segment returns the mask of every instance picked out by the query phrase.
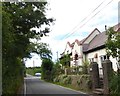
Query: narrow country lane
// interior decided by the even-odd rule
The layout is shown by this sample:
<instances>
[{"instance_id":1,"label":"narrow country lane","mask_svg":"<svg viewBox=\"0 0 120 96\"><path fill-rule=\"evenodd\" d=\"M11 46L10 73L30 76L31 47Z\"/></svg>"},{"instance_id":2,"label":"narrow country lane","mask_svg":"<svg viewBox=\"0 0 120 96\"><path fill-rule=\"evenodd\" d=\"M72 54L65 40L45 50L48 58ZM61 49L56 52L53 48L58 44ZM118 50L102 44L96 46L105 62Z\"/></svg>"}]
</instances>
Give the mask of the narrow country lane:
<instances>
[{"instance_id":1,"label":"narrow country lane","mask_svg":"<svg viewBox=\"0 0 120 96\"><path fill-rule=\"evenodd\" d=\"M50 96L51 93L51 96L53 96L55 93L55 95L59 95L60 93L60 96L62 95L66 96L67 94L67 96L71 95L72 96L77 96L75 95L80 96L90 96L86 94L81 92L77 91L67 88L66 88L53 84L40 80L40 77L38 77L27 75L27 77L25 79L24 93L25 95L24 96L32 95L36 95L41 96L45 94L45 95L49 94L49 96Z\"/></svg>"}]
</instances>

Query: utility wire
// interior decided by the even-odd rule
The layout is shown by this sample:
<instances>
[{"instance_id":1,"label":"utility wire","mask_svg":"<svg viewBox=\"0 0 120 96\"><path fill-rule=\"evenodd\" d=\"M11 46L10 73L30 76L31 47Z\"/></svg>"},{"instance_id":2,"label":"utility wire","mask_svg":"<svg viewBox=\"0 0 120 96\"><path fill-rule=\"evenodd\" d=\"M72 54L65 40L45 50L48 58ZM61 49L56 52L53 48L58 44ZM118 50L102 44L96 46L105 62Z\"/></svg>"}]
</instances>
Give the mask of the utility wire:
<instances>
[{"instance_id":1,"label":"utility wire","mask_svg":"<svg viewBox=\"0 0 120 96\"><path fill-rule=\"evenodd\" d=\"M89 19L83 24L79 27L80 29L81 28L92 19L99 13L107 6L114 0L112 0L106 4L103 8L96 13ZM71 33L69 33L62 38L61 40L65 39L69 37L77 31L75 30ZM93 10L92 13L89 14L91 14L97 9L105 2L103 1L100 5ZM86 16L81 22L85 21L89 16ZM76 28L75 26L74 30ZM78 29L79 28L77 28L77 29Z\"/></svg>"},{"instance_id":2,"label":"utility wire","mask_svg":"<svg viewBox=\"0 0 120 96\"><path fill-rule=\"evenodd\" d=\"M94 17L103 9L110 4L113 0L112 0L108 3L100 10L95 14L86 22L81 26L80 25L80 29L82 27ZM64 36L64 38L62 38L62 40L67 38L71 36L71 35L75 33L75 31L73 32L70 34L70 33ZM98 4L100 5L96 7L92 12L92 13L89 14L89 15L93 13L95 11L102 5L104 1L100 4ZM88 17L87 15L81 22L85 21ZM73 28L74 30L77 26L74 28ZM67 36L68 35L70 36ZM66 36L68 37L65 37ZM60 42L60 41L59 40L59 42Z\"/></svg>"},{"instance_id":3,"label":"utility wire","mask_svg":"<svg viewBox=\"0 0 120 96\"><path fill-rule=\"evenodd\" d=\"M93 13L107 0L103 0L94 10L91 11L93 12L91 12L84 18L73 28L71 32L67 33L63 38L60 39L63 39L73 31L83 22Z\"/></svg>"}]
</instances>

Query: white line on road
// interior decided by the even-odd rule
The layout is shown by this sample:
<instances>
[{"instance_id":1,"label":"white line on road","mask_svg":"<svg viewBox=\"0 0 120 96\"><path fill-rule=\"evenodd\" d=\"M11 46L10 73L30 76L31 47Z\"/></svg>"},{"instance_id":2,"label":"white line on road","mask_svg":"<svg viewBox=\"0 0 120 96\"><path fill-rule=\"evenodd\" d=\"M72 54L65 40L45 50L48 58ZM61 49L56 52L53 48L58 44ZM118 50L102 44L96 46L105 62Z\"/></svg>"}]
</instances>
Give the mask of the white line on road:
<instances>
[{"instance_id":1,"label":"white line on road","mask_svg":"<svg viewBox=\"0 0 120 96\"><path fill-rule=\"evenodd\" d=\"M24 79L24 96L26 96L26 83Z\"/></svg>"}]
</instances>

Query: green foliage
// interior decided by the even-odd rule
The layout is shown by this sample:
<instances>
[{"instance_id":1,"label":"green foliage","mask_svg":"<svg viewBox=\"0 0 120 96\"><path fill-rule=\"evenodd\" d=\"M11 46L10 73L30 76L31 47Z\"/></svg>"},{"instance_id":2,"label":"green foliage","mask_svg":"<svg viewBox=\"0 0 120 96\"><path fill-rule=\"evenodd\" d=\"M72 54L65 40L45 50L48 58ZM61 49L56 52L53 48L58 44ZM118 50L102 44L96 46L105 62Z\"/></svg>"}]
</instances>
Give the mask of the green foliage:
<instances>
[{"instance_id":1,"label":"green foliage","mask_svg":"<svg viewBox=\"0 0 120 96\"><path fill-rule=\"evenodd\" d=\"M90 76L85 74L81 75L80 76L80 77L77 81L77 83L81 90L82 89L83 91L83 89L86 90L90 90L92 87L92 81L90 80Z\"/></svg>"},{"instance_id":2,"label":"green foliage","mask_svg":"<svg viewBox=\"0 0 120 96\"><path fill-rule=\"evenodd\" d=\"M3 6L3 12L5 11L7 13L3 18L7 18L5 17L7 14L10 18L11 22L11 25L8 21L8 28L12 27L11 28L11 30L9 30L14 34L12 35L16 38L14 38L14 49L16 49L20 51L13 52L16 57L18 56L22 58L29 57L30 57L30 52L31 54L32 50L28 50L29 47L30 49L30 43L31 45L30 39L35 39L33 38L40 39L41 35L42 34L46 36L47 33L49 33L49 28L45 28L44 30L41 30L41 26L44 25L49 25L52 21L53 23L53 19L51 18L46 18L45 13L45 7L47 3L48 2L17 2L9 3L11 2L6 2L2 4ZM38 33L37 31L32 29L34 27L35 29L35 27L40 29L40 30ZM2 30L7 32L7 33L8 35L9 33L8 34L9 29L8 31L8 29ZM7 23L7 19L2 19L6 21L3 22ZM33 45L34 49L36 49L35 46L34 47ZM3 23L2 25L4 25Z\"/></svg>"},{"instance_id":3,"label":"green foliage","mask_svg":"<svg viewBox=\"0 0 120 96\"><path fill-rule=\"evenodd\" d=\"M34 44L29 40L33 39L37 39L37 40L44 36L46 36L47 33L49 33L49 29L47 26L46 28L42 30L42 25L50 25L53 21L53 19L51 18L47 18L45 15L46 8L47 2L2 2L2 46L3 44L2 49L2 73L3 79L2 77L3 89L3 94L8 94L8 95L16 93L18 89L21 85L22 84L25 71L24 72L25 66L23 60L23 58L29 58L31 57L30 53L31 53L34 51L42 56L45 56L42 54L47 54L45 57L51 56L51 54L50 50L45 50L47 49L46 47L42 47L42 49L40 49L42 45L46 45L45 44L41 44L41 45L38 44ZM39 32L36 32L38 31L32 29L33 27L35 28L39 28ZM36 49L36 46L40 46L38 47ZM35 50L38 48L39 48L39 50ZM40 53L43 51L45 53Z\"/></svg>"},{"instance_id":4,"label":"green foliage","mask_svg":"<svg viewBox=\"0 0 120 96\"><path fill-rule=\"evenodd\" d=\"M26 73L31 75L35 75L35 73L41 73L41 67L36 67L32 68L34 67L28 67L30 68L26 68Z\"/></svg>"},{"instance_id":5,"label":"green foliage","mask_svg":"<svg viewBox=\"0 0 120 96\"><path fill-rule=\"evenodd\" d=\"M53 83L58 84L63 86L68 87L79 90L79 91L82 90L87 91L91 91L92 84L91 86L92 83L90 79L90 76L85 74L83 75L60 75L55 78L53 82Z\"/></svg>"},{"instance_id":6,"label":"green foliage","mask_svg":"<svg viewBox=\"0 0 120 96\"><path fill-rule=\"evenodd\" d=\"M112 76L111 76L110 80L111 78L109 86L110 88L110 93L112 94L116 94L116 96L119 96L120 92L119 90L120 88L120 74L115 74Z\"/></svg>"},{"instance_id":7,"label":"green foliage","mask_svg":"<svg viewBox=\"0 0 120 96\"><path fill-rule=\"evenodd\" d=\"M51 59L46 58L42 60L41 71L42 72L41 75L41 79L43 79L47 81L52 81L52 75L53 63Z\"/></svg>"},{"instance_id":8,"label":"green foliage","mask_svg":"<svg viewBox=\"0 0 120 96\"><path fill-rule=\"evenodd\" d=\"M106 47L107 53L110 57L110 55L114 58L116 58L119 64L118 67L120 70L119 66L120 68L120 32L118 32L114 31L113 27L112 27L107 30L108 39L107 37Z\"/></svg>"},{"instance_id":9,"label":"green foliage","mask_svg":"<svg viewBox=\"0 0 120 96\"><path fill-rule=\"evenodd\" d=\"M2 77L3 81L2 79L2 85L3 83L2 88L3 94L7 94L9 96L11 94L16 94L16 93L21 85L22 85L23 81L24 71L24 65L22 61L21 63L21 61L18 57L18 60L17 58L15 62L15 60L10 60L12 61L9 60L10 62L4 60L6 59L3 59L3 66L1 67L5 68L3 70ZM13 67L12 65L11 67L11 63L12 62Z\"/></svg>"},{"instance_id":10,"label":"green foliage","mask_svg":"<svg viewBox=\"0 0 120 96\"><path fill-rule=\"evenodd\" d=\"M88 72L89 62L87 60L83 60L83 61L82 65L83 63L82 68L82 73L84 74L88 74Z\"/></svg>"},{"instance_id":11,"label":"green foliage","mask_svg":"<svg viewBox=\"0 0 120 96\"><path fill-rule=\"evenodd\" d=\"M62 84L69 85L67 84L71 84L72 80L70 76L64 75L58 75L58 77L57 75L55 79L54 77L54 82L58 82Z\"/></svg>"},{"instance_id":12,"label":"green foliage","mask_svg":"<svg viewBox=\"0 0 120 96\"><path fill-rule=\"evenodd\" d=\"M118 62L117 64L118 70L117 74L113 74L110 79L110 87L109 85L111 93L112 94L117 94L112 96L119 96L120 92L119 90L120 88L120 32L118 32L114 31L114 28L112 27L108 29L107 32L107 36L108 36L106 44L106 49L108 56L112 56L114 59L115 57Z\"/></svg>"},{"instance_id":13,"label":"green foliage","mask_svg":"<svg viewBox=\"0 0 120 96\"><path fill-rule=\"evenodd\" d=\"M68 54L66 54L61 58L60 63L63 65L61 66L70 67L70 55Z\"/></svg>"},{"instance_id":14,"label":"green foliage","mask_svg":"<svg viewBox=\"0 0 120 96\"><path fill-rule=\"evenodd\" d=\"M60 63L59 62L55 62L57 63L53 65L52 74L52 82L54 79L55 78L61 74L65 73L64 72L64 71L61 67Z\"/></svg>"},{"instance_id":15,"label":"green foliage","mask_svg":"<svg viewBox=\"0 0 120 96\"><path fill-rule=\"evenodd\" d=\"M63 82L65 84L71 84L72 80L70 76L69 76L65 78L64 77Z\"/></svg>"},{"instance_id":16,"label":"green foliage","mask_svg":"<svg viewBox=\"0 0 120 96\"><path fill-rule=\"evenodd\" d=\"M40 55L41 59L49 58L52 59L52 53L50 49L49 50L49 45L45 43L40 43L38 44L37 42L35 50L32 52L34 52Z\"/></svg>"},{"instance_id":17,"label":"green foliage","mask_svg":"<svg viewBox=\"0 0 120 96\"><path fill-rule=\"evenodd\" d=\"M120 37L119 39L120 35L120 32L116 32L112 29L114 28L112 27L110 28L109 28L107 32L108 38L107 42L106 43L108 55L112 55L115 59L115 57L119 57L120 55L120 50L116 50L119 49L120 49Z\"/></svg>"}]
</instances>

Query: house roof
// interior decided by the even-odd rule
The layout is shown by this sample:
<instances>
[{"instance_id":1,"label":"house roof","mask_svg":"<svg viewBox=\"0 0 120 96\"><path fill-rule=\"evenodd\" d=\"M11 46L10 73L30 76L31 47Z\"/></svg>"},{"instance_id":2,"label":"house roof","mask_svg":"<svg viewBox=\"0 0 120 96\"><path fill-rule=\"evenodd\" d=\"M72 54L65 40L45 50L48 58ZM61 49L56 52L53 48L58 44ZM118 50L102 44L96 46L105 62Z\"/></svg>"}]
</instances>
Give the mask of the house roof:
<instances>
[{"instance_id":1,"label":"house roof","mask_svg":"<svg viewBox=\"0 0 120 96\"><path fill-rule=\"evenodd\" d=\"M80 45L82 45L84 42L86 38L85 38L80 41Z\"/></svg>"},{"instance_id":2,"label":"house roof","mask_svg":"<svg viewBox=\"0 0 120 96\"><path fill-rule=\"evenodd\" d=\"M97 30L100 34L101 32L96 28L83 40L82 43L84 43L93 33Z\"/></svg>"},{"instance_id":3,"label":"house roof","mask_svg":"<svg viewBox=\"0 0 120 96\"><path fill-rule=\"evenodd\" d=\"M75 43L75 41L78 45L78 46L83 44L83 43L86 38L85 38L80 41L77 39L71 44L72 46L73 47Z\"/></svg>"},{"instance_id":4,"label":"house roof","mask_svg":"<svg viewBox=\"0 0 120 96\"><path fill-rule=\"evenodd\" d=\"M105 31L101 33L96 27L91 33L91 34L90 34L85 38L80 41L77 39L72 43L70 45L70 42L67 42L67 43L72 49L74 46L75 42L79 45L83 45L83 52L87 53L88 52L92 50L99 49L100 48L104 48L105 47L105 43L107 39L107 36ZM96 29L99 33L100 34L98 34L93 38L89 44L87 44L83 43L87 40L87 37L88 39L93 32L95 32ZM113 27L115 31L120 32L120 23L119 23L114 26ZM64 54L64 53L65 52L61 53Z\"/></svg>"},{"instance_id":5,"label":"house roof","mask_svg":"<svg viewBox=\"0 0 120 96\"><path fill-rule=\"evenodd\" d=\"M77 39L74 41L79 45L80 45L80 41Z\"/></svg>"},{"instance_id":6,"label":"house roof","mask_svg":"<svg viewBox=\"0 0 120 96\"><path fill-rule=\"evenodd\" d=\"M107 39L106 31L103 32L95 36L92 41L88 44L83 44L83 52L88 52L89 51L100 47L103 48L102 46L106 47L105 46L105 43ZM120 23L114 26L113 27L115 31L119 32L120 30Z\"/></svg>"},{"instance_id":7,"label":"house roof","mask_svg":"<svg viewBox=\"0 0 120 96\"><path fill-rule=\"evenodd\" d=\"M89 51L98 47L105 45L105 43L107 39L107 37L106 32L103 32L94 37L94 39L88 44L84 44L83 47L83 52Z\"/></svg>"},{"instance_id":8,"label":"house roof","mask_svg":"<svg viewBox=\"0 0 120 96\"><path fill-rule=\"evenodd\" d=\"M120 23L119 23L114 26L113 27L115 31L120 32Z\"/></svg>"},{"instance_id":9,"label":"house roof","mask_svg":"<svg viewBox=\"0 0 120 96\"><path fill-rule=\"evenodd\" d=\"M68 40L67 44L70 45L68 46L72 48L74 45L74 41L71 45L69 41Z\"/></svg>"},{"instance_id":10,"label":"house roof","mask_svg":"<svg viewBox=\"0 0 120 96\"><path fill-rule=\"evenodd\" d=\"M75 43L75 41L78 45L82 44L82 43L84 39L80 41L77 39L76 38L74 42L70 44L69 40L67 43L69 46L69 47L73 48Z\"/></svg>"}]
</instances>

